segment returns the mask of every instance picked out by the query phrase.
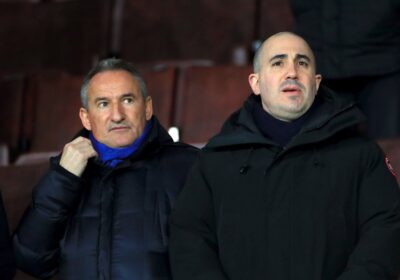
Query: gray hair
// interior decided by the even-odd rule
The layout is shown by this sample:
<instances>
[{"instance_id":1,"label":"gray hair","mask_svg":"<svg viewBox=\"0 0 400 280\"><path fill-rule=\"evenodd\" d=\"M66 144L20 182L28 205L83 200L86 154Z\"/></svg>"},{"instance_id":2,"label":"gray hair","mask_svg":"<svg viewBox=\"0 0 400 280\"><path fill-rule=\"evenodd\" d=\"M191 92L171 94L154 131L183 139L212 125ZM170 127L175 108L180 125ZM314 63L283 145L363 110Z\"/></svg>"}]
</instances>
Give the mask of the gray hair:
<instances>
[{"instance_id":1,"label":"gray hair","mask_svg":"<svg viewBox=\"0 0 400 280\"><path fill-rule=\"evenodd\" d=\"M264 45L264 43L262 43L257 49L254 55L253 62L253 71L254 73L258 73L260 71L261 67L261 62L260 62L262 50Z\"/></svg>"},{"instance_id":2,"label":"gray hair","mask_svg":"<svg viewBox=\"0 0 400 280\"><path fill-rule=\"evenodd\" d=\"M92 78L97 74L102 72L111 71L115 71L122 70L127 72L139 83L139 87L142 95L145 100L148 97L147 88L144 80L137 69L130 63L121 59L112 58L108 58L100 61L97 65L93 67L85 77L81 89L80 94L82 106L86 109L88 109L88 90L89 84Z\"/></svg>"}]
</instances>

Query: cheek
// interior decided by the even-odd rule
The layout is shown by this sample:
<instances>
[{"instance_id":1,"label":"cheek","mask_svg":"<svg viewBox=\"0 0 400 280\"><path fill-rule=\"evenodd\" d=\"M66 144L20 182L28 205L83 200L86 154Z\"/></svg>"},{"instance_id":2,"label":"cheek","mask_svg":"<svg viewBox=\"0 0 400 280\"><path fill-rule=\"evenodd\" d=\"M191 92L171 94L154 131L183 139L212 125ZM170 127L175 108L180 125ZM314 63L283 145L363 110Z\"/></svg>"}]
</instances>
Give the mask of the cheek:
<instances>
[{"instance_id":1,"label":"cheek","mask_svg":"<svg viewBox=\"0 0 400 280\"><path fill-rule=\"evenodd\" d=\"M271 77L272 75L270 77L263 80L261 84L264 90L273 91L277 91L279 89L280 83L278 79L274 77Z\"/></svg>"},{"instance_id":2,"label":"cheek","mask_svg":"<svg viewBox=\"0 0 400 280\"><path fill-rule=\"evenodd\" d=\"M316 88L316 82L315 77L314 77L311 75L307 75L306 83L308 83L305 85L311 88L314 89Z\"/></svg>"},{"instance_id":3,"label":"cheek","mask_svg":"<svg viewBox=\"0 0 400 280\"><path fill-rule=\"evenodd\" d=\"M146 113L143 107L139 109L133 110L129 112L128 111L127 118L129 118L130 122L135 124L139 124L146 120Z\"/></svg>"},{"instance_id":4,"label":"cheek","mask_svg":"<svg viewBox=\"0 0 400 280\"><path fill-rule=\"evenodd\" d=\"M141 121L139 120L143 117L141 115L135 112L136 113L130 113L126 118L131 124L136 125Z\"/></svg>"},{"instance_id":5,"label":"cheek","mask_svg":"<svg viewBox=\"0 0 400 280\"><path fill-rule=\"evenodd\" d=\"M102 131L102 130L106 130L107 126L107 122L104 117L105 116L95 116L90 119L91 129L92 131L96 131L98 133Z\"/></svg>"}]
</instances>

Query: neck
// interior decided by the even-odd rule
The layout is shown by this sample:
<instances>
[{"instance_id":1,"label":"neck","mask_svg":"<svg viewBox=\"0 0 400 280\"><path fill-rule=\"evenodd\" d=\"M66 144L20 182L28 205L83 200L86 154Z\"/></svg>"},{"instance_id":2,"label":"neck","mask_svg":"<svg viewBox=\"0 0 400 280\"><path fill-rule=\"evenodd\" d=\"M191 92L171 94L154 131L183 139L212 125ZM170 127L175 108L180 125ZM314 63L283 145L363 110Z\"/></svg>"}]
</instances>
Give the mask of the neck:
<instances>
[{"instance_id":1,"label":"neck","mask_svg":"<svg viewBox=\"0 0 400 280\"><path fill-rule=\"evenodd\" d=\"M292 140L294 136L298 134L305 123L313 113L319 102L314 101L313 105L303 115L296 119L292 120L287 120L279 119L273 116L267 111L262 107L261 101L257 102L253 109L252 115L255 122L257 126L261 132L265 137L269 138L282 147L286 146Z\"/></svg>"},{"instance_id":2,"label":"neck","mask_svg":"<svg viewBox=\"0 0 400 280\"><path fill-rule=\"evenodd\" d=\"M110 147L96 140L92 133L90 133L89 137L91 141L94 148L98 154L99 158L99 161L105 165L110 167L114 167L125 159L137 152L142 143L149 133L152 126L152 122L150 120L146 125L142 134L130 145L126 147L116 148Z\"/></svg>"}]
</instances>

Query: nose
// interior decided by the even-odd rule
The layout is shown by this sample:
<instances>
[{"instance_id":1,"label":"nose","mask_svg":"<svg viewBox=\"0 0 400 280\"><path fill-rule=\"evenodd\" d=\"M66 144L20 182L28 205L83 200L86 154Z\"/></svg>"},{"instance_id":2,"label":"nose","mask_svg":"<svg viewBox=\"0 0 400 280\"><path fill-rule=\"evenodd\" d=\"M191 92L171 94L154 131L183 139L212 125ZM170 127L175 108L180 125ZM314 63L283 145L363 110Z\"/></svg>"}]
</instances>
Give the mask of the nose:
<instances>
[{"instance_id":1,"label":"nose","mask_svg":"<svg viewBox=\"0 0 400 280\"><path fill-rule=\"evenodd\" d=\"M289 63L287 67L287 72L286 79L297 79L298 75L297 70L297 65L294 63Z\"/></svg>"},{"instance_id":2,"label":"nose","mask_svg":"<svg viewBox=\"0 0 400 280\"><path fill-rule=\"evenodd\" d=\"M124 109L122 105L118 103L114 103L112 106L112 108L111 117L112 121L117 123L123 121L125 117Z\"/></svg>"}]
</instances>

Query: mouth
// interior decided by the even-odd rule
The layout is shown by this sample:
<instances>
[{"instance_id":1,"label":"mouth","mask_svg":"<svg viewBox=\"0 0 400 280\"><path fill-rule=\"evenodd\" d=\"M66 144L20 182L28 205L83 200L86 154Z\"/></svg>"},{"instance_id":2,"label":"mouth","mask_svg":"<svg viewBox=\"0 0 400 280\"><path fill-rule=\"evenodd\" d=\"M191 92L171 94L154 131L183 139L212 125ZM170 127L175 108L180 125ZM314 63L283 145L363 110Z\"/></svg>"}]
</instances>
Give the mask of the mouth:
<instances>
[{"instance_id":1,"label":"mouth","mask_svg":"<svg viewBox=\"0 0 400 280\"><path fill-rule=\"evenodd\" d=\"M126 126L116 126L111 128L110 127L109 131L120 131L125 130L130 128Z\"/></svg>"},{"instance_id":2,"label":"mouth","mask_svg":"<svg viewBox=\"0 0 400 280\"><path fill-rule=\"evenodd\" d=\"M296 86L285 86L282 90L283 93L292 94L297 94L301 93L301 88L300 88Z\"/></svg>"}]
</instances>

